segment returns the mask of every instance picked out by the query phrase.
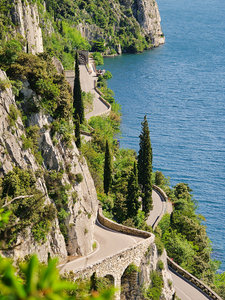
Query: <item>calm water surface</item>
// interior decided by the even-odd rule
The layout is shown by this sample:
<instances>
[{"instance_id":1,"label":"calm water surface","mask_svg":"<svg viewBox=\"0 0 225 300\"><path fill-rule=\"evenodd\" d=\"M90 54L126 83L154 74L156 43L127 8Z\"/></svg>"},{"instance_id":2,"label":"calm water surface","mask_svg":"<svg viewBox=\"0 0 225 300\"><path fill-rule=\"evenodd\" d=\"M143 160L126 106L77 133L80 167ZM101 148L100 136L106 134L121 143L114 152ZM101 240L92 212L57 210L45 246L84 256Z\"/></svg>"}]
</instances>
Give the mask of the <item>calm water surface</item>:
<instances>
[{"instance_id":1,"label":"calm water surface","mask_svg":"<svg viewBox=\"0 0 225 300\"><path fill-rule=\"evenodd\" d=\"M114 78L109 81L109 87L113 89L117 100L122 106L122 132L121 147L138 149L140 124L145 114L147 114L149 122L154 155L153 162L155 170L159 170L171 178L171 185L181 182L187 182L193 190L194 196L199 202L199 207L198 211L206 217L207 232L213 243L214 257L222 261L221 270L225 271L225 245L224 241L225 231L225 122L225 9L224 0L170 0L158 0L162 21L162 25L166 38L166 44L156 49L137 55L125 55L112 59L105 59L105 68L112 72Z\"/></svg>"}]
</instances>

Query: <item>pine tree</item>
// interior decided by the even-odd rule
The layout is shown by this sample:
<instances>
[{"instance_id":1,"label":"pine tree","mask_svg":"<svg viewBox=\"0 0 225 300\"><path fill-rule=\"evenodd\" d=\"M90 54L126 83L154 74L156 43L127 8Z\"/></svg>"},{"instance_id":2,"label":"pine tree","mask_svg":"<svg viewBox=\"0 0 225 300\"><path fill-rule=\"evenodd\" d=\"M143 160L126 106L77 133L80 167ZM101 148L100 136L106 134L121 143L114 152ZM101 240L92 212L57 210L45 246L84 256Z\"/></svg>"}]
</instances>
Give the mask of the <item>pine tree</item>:
<instances>
[{"instance_id":1,"label":"pine tree","mask_svg":"<svg viewBox=\"0 0 225 300\"><path fill-rule=\"evenodd\" d=\"M75 142L78 149L81 147L81 143L80 128L80 124L79 117L78 114L75 122L75 136L76 140Z\"/></svg>"},{"instance_id":2,"label":"pine tree","mask_svg":"<svg viewBox=\"0 0 225 300\"><path fill-rule=\"evenodd\" d=\"M76 51L75 64L75 77L74 81L73 98L74 117L75 120L78 114L80 122L81 125L84 121L84 107L83 103L81 87L80 82L80 76L79 65L78 54Z\"/></svg>"},{"instance_id":3,"label":"pine tree","mask_svg":"<svg viewBox=\"0 0 225 300\"><path fill-rule=\"evenodd\" d=\"M128 192L126 204L127 206L127 218L132 218L136 216L138 212L139 206L140 208L139 195L140 195L138 182L137 167L136 162L134 162L133 170L131 172L128 181Z\"/></svg>"},{"instance_id":4,"label":"pine tree","mask_svg":"<svg viewBox=\"0 0 225 300\"><path fill-rule=\"evenodd\" d=\"M104 171L104 191L107 195L108 194L110 186L111 186L112 178L112 164L111 155L109 147L108 141L106 141L105 154Z\"/></svg>"},{"instance_id":5,"label":"pine tree","mask_svg":"<svg viewBox=\"0 0 225 300\"><path fill-rule=\"evenodd\" d=\"M152 206L152 184L151 180L152 174L152 150L150 138L150 133L148 124L146 115L143 122L142 123L142 131L140 135L140 141L139 145L140 147L138 157L138 180L143 194L142 201L142 209L145 213L147 216L153 207Z\"/></svg>"}]
</instances>

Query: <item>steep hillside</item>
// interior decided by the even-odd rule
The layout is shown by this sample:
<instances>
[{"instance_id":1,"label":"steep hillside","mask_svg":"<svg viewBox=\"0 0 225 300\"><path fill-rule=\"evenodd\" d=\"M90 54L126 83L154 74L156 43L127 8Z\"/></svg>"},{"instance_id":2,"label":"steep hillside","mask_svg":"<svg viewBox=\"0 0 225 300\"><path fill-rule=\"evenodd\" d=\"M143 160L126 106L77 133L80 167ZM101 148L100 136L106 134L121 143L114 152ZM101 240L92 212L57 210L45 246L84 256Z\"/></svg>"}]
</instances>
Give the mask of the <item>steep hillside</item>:
<instances>
[{"instance_id":1,"label":"steep hillside","mask_svg":"<svg viewBox=\"0 0 225 300\"><path fill-rule=\"evenodd\" d=\"M36 56L19 52L14 52L14 61L7 61L3 67L7 70L8 78L5 72L1 71L0 76L0 106L1 110L0 119L0 145L1 149L0 166L0 186L1 204L11 210L10 222L0 230L0 247L4 255L12 255L15 259L36 252L42 260L47 260L47 254L61 256L87 254L92 251L93 235L93 226L96 218L97 206L97 200L95 188L84 158L80 154L76 147L74 139L74 130L72 120L72 106L71 90L63 75L59 74L55 68L50 57L45 55Z\"/></svg>"},{"instance_id":2,"label":"steep hillside","mask_svg":"<svg viewBox=\"0 0 225 300\"><path fill-rule=\"evenodd\" d=\"M2 29L0 34L0 38L3 42L13 37L22 42L25 51L32 53L38 53L43 51L43 48L54 53L61 60L66 68L71 68L73 63L74 55L76 49L85 49L112 54L126 52L133 53L138 52L158 46L164 43L165 39L161 29L159 12L157 4L155 0L111 0L107 1L93 0L86 1L60 0L0 0L0 24Z\"/></svg>"}]
</instances>

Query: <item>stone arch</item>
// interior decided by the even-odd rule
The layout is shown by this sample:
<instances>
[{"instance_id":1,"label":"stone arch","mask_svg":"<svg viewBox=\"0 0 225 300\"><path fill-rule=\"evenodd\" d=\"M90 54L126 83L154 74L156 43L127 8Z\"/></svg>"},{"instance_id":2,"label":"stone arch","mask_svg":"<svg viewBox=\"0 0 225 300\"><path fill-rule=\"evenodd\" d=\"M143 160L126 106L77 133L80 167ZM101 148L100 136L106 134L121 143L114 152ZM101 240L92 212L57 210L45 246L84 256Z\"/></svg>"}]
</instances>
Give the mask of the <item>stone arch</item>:
<instances>
[{"instance_id":1,"label":"stone arch","mask_svg":"<svg viewBox=\"0 0 225 300\"><path fill-rule=\"evenodd\" d=\"M121 278L121 300L133 300L137 299L138 296L141 295L140 279L139 272L140 274L139 268L134 264L132 263L128 265L126 269L125 269Z\"/></svg>"},{"instance_id":2,"label":"stone arch","mask_svg":"<svg viewBox=\"0 0 225 300\"><path fill-rule=\"evenodd\" d=\"M109 285L114 286L115 286L115 279L113 275L109 274L105 275L104 277L107 281Z\"/></svg>"}]
</instances>

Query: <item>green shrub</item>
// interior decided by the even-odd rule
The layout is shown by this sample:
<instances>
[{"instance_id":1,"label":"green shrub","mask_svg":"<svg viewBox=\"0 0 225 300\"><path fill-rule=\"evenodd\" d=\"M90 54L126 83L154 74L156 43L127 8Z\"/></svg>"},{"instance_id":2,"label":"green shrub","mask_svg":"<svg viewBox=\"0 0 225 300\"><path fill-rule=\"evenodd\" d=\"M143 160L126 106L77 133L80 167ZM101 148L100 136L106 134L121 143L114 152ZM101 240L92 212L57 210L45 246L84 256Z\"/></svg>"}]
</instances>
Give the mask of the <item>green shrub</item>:
<instances>
[{"instance_id":1,"label":"green shrub","mask_svg":"<svg viewBox=\"0 0 225 300\"><path fill-rule=\"evenodd\" d=\"M103 56L100 54L102 53L96 52L93 53L93 58L94 60L96 65L98 66L99 65L103 65L104 63Z\"/></svg>"},{"instance_id":2,"label":"green shrub","mask_svg":"<svg viewBox=\"0 0 225 300\"><path fill-rule=\"evenodd\" d=\"M160 259L157 263L157 268L160 272L161 271L164 269L164 265L162 261Z\"/></svg>"},{"instance_id":3,"label":"green shrub","mask_svg":"<svg viewBox=\"0 0 225 300\"><path fill-rule=\"evenodd\" d=\"M79 174L76 174L76 179L77 183L81 183L83 181L83 177L81 173L77 173Z\"/></svg>"},{"instance_id":4,"label":"green shrub","mask_svg":"<svg viewBox=\"0 0 225 300\"><path fill-rule=\"evenodd\" d=\"M164 248L163 242L161 240L158 236L155 236L155 242L157 249L158 256L161 256L163 252Z\"/></svg>"},{"instance_id":5,"label":"green shrub","mask_svg":"<svg viewBox=\"0 0 225 300\"><path fill-rule=\"evenodd\" d=\"M162 293L163 285L163 279L161 274L156 271L152 271L150 275L151 283L149 287L145 292L145 299L158 300L160 299Z\"/></svg>"},{"instance_id":6,"label":"green shrub","mask_svg":"<svg viewBox=\"0 0 225 300\"><path fill-rule=\"evenodd\" d=\"M20 113L15 106L16 105L11 104L9 108L9 113L8 117L9 121L11 127L13 127L17 124L16 123L18 116L20 116Z\"/></svg>"},{"instance_id":7,"label":"green shrub","mask_svg":"<svg viewBox=\"0 0 225 300\"><path fill-rule=\"evenodd\" d=\"M11 87L11 84L9 80L7 79L0 79L0 89L1 91L5 91L6 89Z\"/></svg>"}]
</instances>

